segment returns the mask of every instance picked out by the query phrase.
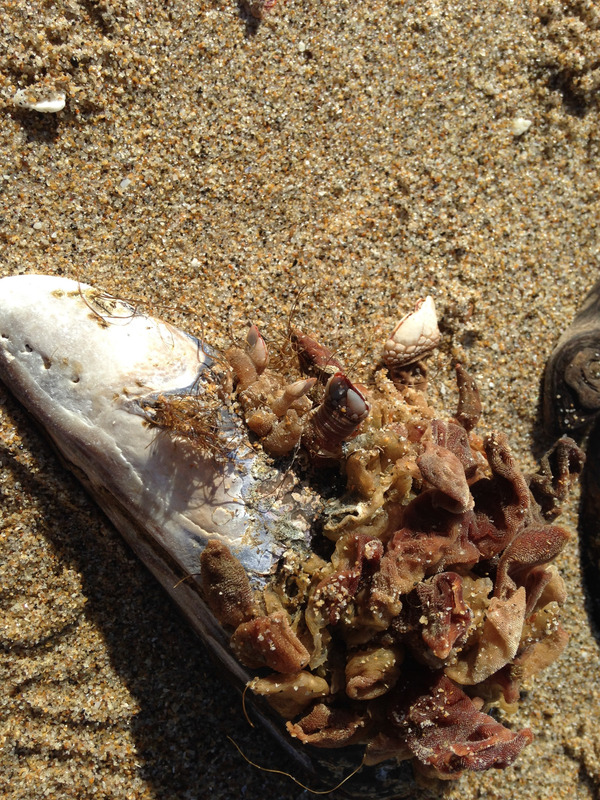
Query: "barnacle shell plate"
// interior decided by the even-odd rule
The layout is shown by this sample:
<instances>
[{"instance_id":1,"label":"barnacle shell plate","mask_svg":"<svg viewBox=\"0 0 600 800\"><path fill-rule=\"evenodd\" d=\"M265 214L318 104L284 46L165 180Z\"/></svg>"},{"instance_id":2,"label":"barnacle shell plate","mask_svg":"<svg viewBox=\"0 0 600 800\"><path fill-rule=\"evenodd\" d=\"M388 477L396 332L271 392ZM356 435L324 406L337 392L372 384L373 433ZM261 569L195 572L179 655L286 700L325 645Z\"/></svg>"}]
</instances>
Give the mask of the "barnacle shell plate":
<instances>
[{"instance_id":1,"label":"barnacle shell plate","mask_svg":"<svg viewBox=\"0 0 600 800\"><path fill-rule=\"evenodd\" d=\"M383 360L389 367L399 367L411 364L418 360L433 350L439 343L440 337L434 300L430 295L423 300L418 301L413 311L405 315L396 326L383 348Z\"/></svg>"}]
</instances>

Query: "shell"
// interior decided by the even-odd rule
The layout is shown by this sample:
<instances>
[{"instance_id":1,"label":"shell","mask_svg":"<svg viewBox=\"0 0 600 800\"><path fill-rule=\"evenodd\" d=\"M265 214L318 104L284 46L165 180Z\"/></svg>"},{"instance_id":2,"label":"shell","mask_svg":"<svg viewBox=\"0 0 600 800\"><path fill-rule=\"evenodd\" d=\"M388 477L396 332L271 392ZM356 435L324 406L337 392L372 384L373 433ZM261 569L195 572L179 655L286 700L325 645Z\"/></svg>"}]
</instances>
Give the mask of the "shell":
<instances>
[{"instance_id":1,"label":"shell","mask_svg":"<svg viewBox=\"0 0 600 800\"><path fill-rule=\"evenodd\" d=\"M48 92L42 88L37 90L33 86L33 92L31 88L18 90L13 97L13 102L16 107L40 113L57 113L63 110L66 104L66 95L62 92Z\"/></svg>"},{"instance_id":2,"label":"shell","mask_svg":"<svg viewBox=\"0 0 600 800\"><path fill-rule=\"evenodd\" d=\"M284 477L251 447L240 419L224 405L218 422L227 448L226 457L202 457L186 437L165 436L149 421L160 399L185 395L201 407L224 380L218 355L196 338L90 286L63 278L39 275L23 275L0 279L0 377L43 427L58 451L134 550L175 601L225 673L242 690L254 677L230 652L228 635L205 602L199 577L201 556L209 539L223 542L242 564L252 586L260 586L284 550L293 547L300 557L309 554L309 527L322 506L321 497L306 486L298 486L290 473ZM359 751L310 754L285 732L283 722L261 698L247 698L258 721L269 730L313 780L332 786L355 768L361 756ZM389 764L377 767L378 781L374 784L374 768L365 769L346 790L347 796L387 798L410 781L410 767Z\"/></svg>"},{"instance_id":3,"label":"shell","mask_svg":"<svg viewBox=\"0 0 600 800\"><path fill-rule=\"evenodd\" d=\"M582 570L589 600L589 607L597 627L600 627L600 529L598 522L600 514L600 280L590 290L572 323L561 336L550 357L546 367L542 401L545 428L550 435L570 433L577 439L582 438L591 427L587 441L585 467L582 474L582 489L579 522ZM570 440L563 436L556 445Z\"/></svg>"},{"instance_id":4,"label":"shell","mask_svg":"<svg viewBox=\"0 0 600 800\"><path fill-rule=\"evenodd\" d=\"M281 495L277 509L272 502L272 485L282 477L255 456L236 417L223 408L220 421L231 456L223 461L200 456L186 440L164 436L148 423L146 405L175 392L200 400L218 381L216 362L207 347L174 327L140 313L130 305L83 284L66 279L28 274L0 280L0 377L42 425L68 466L75 471L110 519L182 609L197 632L208 641L233 674L245 683L249 678L227 651L227 639L200 597L198 574L201 553L208 539L219 539L233 551L254 583L259 583L288 544L290 534L301 551L310 526L294 502ZM263 509L262 492L271 508ZM307 518L316 511L307 503Z\"/></svg>"},{"instance_id":5,"label":"shell","mask_svg":"<svg viewBox=\"0 0 600 800\"><path fill-rule=\"evenodd\" d=\"M173 551L184 574L197 572L200 553L207 538L218 538L228 545L253 577L268 573L279 552L287 546L288 521L277 522L292 510L285 501L276 514L257 511L261 499L256 487L262 483L267 497L269 480L281 477L256 457L237 418L224 406L219 419L223 441L232 456L221 462L201 455L184 440L158 435L147 419L158 398L182 394L201 402L219 383L218 364L208 347L174 327L140 313L130 305L83 284L61 278L27 275L2 279L0 297L0 371L5 382L45 428L68 465L87 476L87 486L119 530L134 528L128 538L146 561L148 548ZM301 525L296 519L294 539L301 538ZM273 537L281 539L280 547L274 547Z\"/></svg>"},{"instance_id":6,"label":"shell","mask_svg":"<svg viewBox=\"0 0 600 800\"><path fill-rule=\"evenodd\" d=\"M412 364L431 352L439 343L440 337L434 300L430 295L423 300L419 300L415 306L414 311L404 316L396 326L383 348L383 360L388 367L395 368Z\"/></svg>"}]
</instances>

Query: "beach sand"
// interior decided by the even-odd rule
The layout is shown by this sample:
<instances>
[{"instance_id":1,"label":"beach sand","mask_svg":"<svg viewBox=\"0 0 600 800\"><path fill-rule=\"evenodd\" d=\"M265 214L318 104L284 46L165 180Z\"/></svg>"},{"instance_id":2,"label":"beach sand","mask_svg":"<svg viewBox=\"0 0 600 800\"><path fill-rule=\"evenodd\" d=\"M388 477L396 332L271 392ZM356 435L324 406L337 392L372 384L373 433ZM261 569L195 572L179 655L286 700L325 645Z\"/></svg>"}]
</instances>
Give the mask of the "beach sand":
<instances>
[{"instance_id":1,"label":"beach sand","mask_svg":"<svg viewBox=\"0 0 600 800\"><path fill-rule=\"evenodd\" d=\"M435 403L452 413L456 400L452 364L460 359L479 382L486 409L480 431L503 430L524 469L531 470L544 445L538 418L539 386L546 358L598 274L599 148L598 54L600 6L593 2L386 0L326 3L282 0L260 24L234 2L67 0L47 4L7 0L0 10L0 190L0 275L39 272L70 276L102 287L224 348L255 322L276 347L292 320L337 351L358 380L376 359L393 324L425 293L436 297L443 343L431 363ZM64 470L21 406L2 388L0 392L0 636L0 794L8 800L58 798L287 800L310 796L287 779L259 771L245 762L227 738L231 735L250 759L271 768L293 768L265 733L248 728L240 703L161 589L72 476ZM510 726L530 726L536 737L512 768L465 777L442 788L446 799L595 798L600 786L600 657L584 606L576 532L577 497L573 496L562 521L575 535L558 561L570 595L562 617L572 639L564 656L532 684ZM67 103L58 114L44 114L13 106L14 93L25 86L36 99L63 92Z\"/></svg>"}]
</instances>

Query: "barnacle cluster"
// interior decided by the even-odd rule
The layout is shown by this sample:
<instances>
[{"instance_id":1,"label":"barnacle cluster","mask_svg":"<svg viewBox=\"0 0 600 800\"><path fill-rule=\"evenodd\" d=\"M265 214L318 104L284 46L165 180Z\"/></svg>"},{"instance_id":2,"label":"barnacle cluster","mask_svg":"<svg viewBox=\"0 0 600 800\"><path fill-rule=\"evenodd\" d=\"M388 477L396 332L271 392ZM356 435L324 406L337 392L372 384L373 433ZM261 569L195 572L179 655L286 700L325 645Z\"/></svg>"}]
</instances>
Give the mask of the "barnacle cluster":
<instances>
[{"instance_id":1,"label":"barnacle cluster","mask_svg":"<svg viewBox=\"0 0 600 800\"><path fill-rule=\"evenodd\" d=\"M459 405L453 417L444 420L428 405L424 358L440 339L430 297L396 327L369 387L353 385L327 349L297 330L292 337L304 377L269 368L267 348L256 327L251 328L245 345L226 354L235 376L237 404L260 446L275 459L293 457L293 468L326 476L333 467L344 477L347 492L314 523L319 544L308 557L288 551L266 585L253 589L243 568L224 544L212 539L201 556L201 574L205 596L215 616L231 631L231 648L240 662L258 673L248 686L284 716L289 734L306 744L327 749L363 743L368 765L388 759L411 759L417 771L449 779L465 771L509 766L532 737L531 730L512 731L487 713L494 705L509 713L517 702L521 685L556 659L568 640L558 618L566 587L552 561L567 541L568 533L552 523L571 477L582 469L580 452L571 440L561 439L536 475L526 478L515 464L505 434L480 435L475 431L481 410L477 388L462 366L457 367Z\"/></svg>"}]
</instances>

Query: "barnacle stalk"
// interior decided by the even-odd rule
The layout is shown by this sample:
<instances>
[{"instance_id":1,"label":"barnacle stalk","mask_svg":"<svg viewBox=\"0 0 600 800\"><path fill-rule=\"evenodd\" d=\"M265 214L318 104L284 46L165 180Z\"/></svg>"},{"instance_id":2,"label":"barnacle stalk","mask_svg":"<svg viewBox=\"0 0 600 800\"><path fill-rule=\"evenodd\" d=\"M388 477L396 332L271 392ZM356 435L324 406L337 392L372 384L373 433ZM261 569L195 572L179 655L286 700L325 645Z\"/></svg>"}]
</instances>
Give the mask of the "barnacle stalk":
<instances>
[{"instance_id":1,"label":"barnacle stalk","mask_svg":"<svg viewBox=\"0 0 600 800\"><path fill-rule=\"evenodd\" d=\"M278 718L288 745L304 763L342 761L347 748L360 747L366 762L399 781L406 761L428 777L455 778L464 771L506 767L532 738L530 730L513 731L485 713L494 705L506 710L518 700L521 684L553 661L567 643L558 617L565 587L552 561L564 546L568 533L551 522L580 460L552 456L529 482L516 465L504 434L481 436L474 431L482 409L475 384L462 367L458 368L459 404L453 419L441 419L417 386L405 387L394 370L422 362L440 338L431 297L397 325L385 349L386 361L368 386L353 384L329 349L296 330L292 335L299 362L285 371L271 367L265 340L253 325L243 344L220 356L192 337L95 290L56 277L26 276L0 281L0 375L28 407L125 537L158 577L229 672L250 689L267 724ZM370 785L368 797L388 797L399 784Z\"/></svg>"}]
</instances>

